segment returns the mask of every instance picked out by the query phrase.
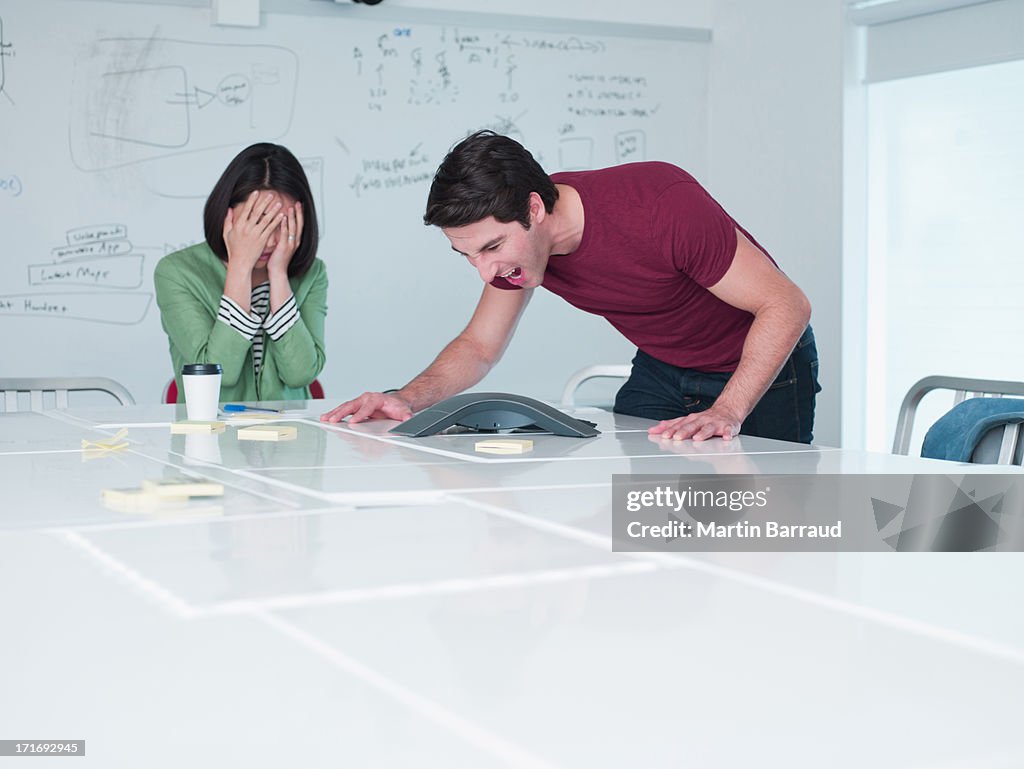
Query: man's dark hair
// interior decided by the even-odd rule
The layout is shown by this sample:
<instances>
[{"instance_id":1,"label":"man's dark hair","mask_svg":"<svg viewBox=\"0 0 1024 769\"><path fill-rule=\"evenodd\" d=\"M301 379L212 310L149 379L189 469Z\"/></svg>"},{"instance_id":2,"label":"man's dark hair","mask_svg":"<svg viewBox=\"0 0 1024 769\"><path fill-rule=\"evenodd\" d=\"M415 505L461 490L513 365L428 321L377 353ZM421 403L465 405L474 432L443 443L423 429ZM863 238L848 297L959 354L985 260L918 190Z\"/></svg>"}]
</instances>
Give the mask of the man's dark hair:
<instances>
[{"instance_id":1,"label":"man's dark hair","mask_svg":"<svg viewBox=\"0 0 1024 769\"><path fill-rule=\"evenodd\" d=\"M231 161L215 185L205 204L204 213L204 231L207 244L220 259L226 260L228 256L223 236L224 221L229 209L243 202L255 190L273 190L287 195L302 204L303 228L296 251L289 264L288 277L299 277L309 269L315 258L318 246L318 229L315 207L308 180L298 159L285 147L269 143L258 143L246 148Z\"/></svg>"},{"instance_id":2,"label":"man's dark hair","mask_svg":"<svg viewBox=\"0 0 1024 769\"><path fill-rule=\"evenodd\" d=\"M556 186L530 153L516 141L488 130L483 130L472 134L452 148L440 165L434 177L428 197L423 223L440 227L460 227L493 216L497 221L505 223L517 221L529 229L529 195L535 191L543 201L547 212L551 214L558 196Z\"/></svg>"}]
</instances>

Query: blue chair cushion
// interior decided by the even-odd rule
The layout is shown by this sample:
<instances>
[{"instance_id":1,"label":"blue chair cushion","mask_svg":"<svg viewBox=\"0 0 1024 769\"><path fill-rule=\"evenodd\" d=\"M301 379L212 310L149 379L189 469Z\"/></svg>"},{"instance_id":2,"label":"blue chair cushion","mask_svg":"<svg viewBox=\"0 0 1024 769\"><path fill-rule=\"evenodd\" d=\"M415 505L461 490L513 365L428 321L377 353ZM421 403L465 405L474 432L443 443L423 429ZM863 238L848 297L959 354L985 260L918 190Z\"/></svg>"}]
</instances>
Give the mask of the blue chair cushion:
<instances>
[{"instance_id":1,"label":"blue chair cushion","mask_svg":"<svg viewBox=\"0 0 1024 769\"><path fill-rule=\"evenodd\" d=\"M991 428L1024 421L1024 399L1010 398L971 398L958 404L938 420L927 432L922 447L921 456L969 463L980 440Z\"/></svg>"}]
</instances>

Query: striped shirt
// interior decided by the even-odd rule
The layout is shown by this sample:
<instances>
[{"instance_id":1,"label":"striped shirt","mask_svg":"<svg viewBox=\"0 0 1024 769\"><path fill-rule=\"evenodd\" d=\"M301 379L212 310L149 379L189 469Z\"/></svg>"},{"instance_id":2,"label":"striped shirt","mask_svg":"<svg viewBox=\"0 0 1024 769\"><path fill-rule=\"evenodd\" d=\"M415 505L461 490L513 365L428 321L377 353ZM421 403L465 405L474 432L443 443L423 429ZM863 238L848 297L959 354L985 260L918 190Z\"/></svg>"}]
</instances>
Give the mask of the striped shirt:
<instances>
[{"instance_id":1,"label":"striped shirt","mask_svg":"<svg viewBox=\"0 0 1024 769\"><path fill-rule=\"evenodd\" d=\"M287 301L274 313L269 313L270 295L270 282L263 282L252 289L250 301L250 312L246 313L237 303L225 295L221 296L218 314L218 320L225 323L252 342L254 372L258 376L261 368L264 351L265 337L269 336L272 341L278 341L300 318L294 295L290 295Z\"/></svg>"}]
</instances>

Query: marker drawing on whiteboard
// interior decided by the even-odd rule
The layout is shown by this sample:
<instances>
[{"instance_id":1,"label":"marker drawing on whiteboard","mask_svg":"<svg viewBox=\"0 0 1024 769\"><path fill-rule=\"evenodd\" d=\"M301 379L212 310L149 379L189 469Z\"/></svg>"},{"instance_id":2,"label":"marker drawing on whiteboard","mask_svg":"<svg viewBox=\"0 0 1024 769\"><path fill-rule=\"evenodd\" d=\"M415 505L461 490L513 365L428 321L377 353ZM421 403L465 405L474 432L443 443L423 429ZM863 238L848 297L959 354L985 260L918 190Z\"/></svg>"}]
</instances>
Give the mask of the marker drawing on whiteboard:
<instances>
[{"instance_id":1,"label":"marker drawing on whiteboard","mask_svg":"<svg viewBox=\"0 0 1024 769\"><path fill-rule=\"evenodd\" d=\"M6 89L7 82L6 77L6 67L5 60L14 57L16 52L12 43L7 41L4 35L4 23L2 17L0 17L0 95L3 95L12 106L16 104Z\"/></svg>"},{"instance_id":2,"label":"marker drawing on whiteboard","mask_svg":"<svg viewBox=\"0 0 1024 769\"><path fill-rule=\"evenodd\" d=\"M9 316L25 316L39 318L88 321L116 325L132 325L140 323L145 316L152 301L152 294L147 292L117 292L97 293L86 292L82 293L57 293L6 295L0 296L0 319Z\"/></svg>"},{"instance_id":3,"label":"marker drawing on whiteboard","mask_svg":"<svg viewBox=\"0 0 1024 769\"><path fill-rule=\"evenodd\" d=\"M0 317L13 316L80 320L121 325L137 324L143 320L152 301L152 293L127 291L112 292L108 289L138 289L143 283L144 254L133 252L126 225L111 223L72 228L65 233L66 244L52 248L53 263L27 265L28 285L50 288L51 293L19 294L0 297ZM105 290L73 293L52 292L54 288L66 286Z\"/></svg>"},{"instance_id":4,"label":"marker drawing on whiteboard","mask_svg":"<svg viewBox=\"0 0 1024 769\"><path fill-rule=\"evenodd\" d=\"M81 52L75 62L71 116L68 134L72 161L82 171L99 171L170 157L183 153L276 139L288 133L294 115L299 57L290 49L282 46L204 43L158 38L124 38L101 38Z\"/></svg>"},{"instance_id":5,"label":"marker drawing on whiteboard","mask_svg":"<svg viewBox=\"0 0 1024 769\"><path fill-rule=\"evenodd\" d=\"M7 197L19 197L23 191L23 183L18 175L13 174L9 176L0 176L0 196Z\"/></svg>"},{"instance_id":6,"label":"marker drawing on whiteboard","mask_svg":"<svg viewBox=\"0 0 1024 769\"><path fill-rule=\"evenodd\" d=\"M365 193L393 189L427 183L433 178L433 168L430 157L421 151L422 141L403 155L397 153L391 157L374 157L362 159L360 171L349 185L357 197L361 197Z\"/></svg>"}]
</instances>

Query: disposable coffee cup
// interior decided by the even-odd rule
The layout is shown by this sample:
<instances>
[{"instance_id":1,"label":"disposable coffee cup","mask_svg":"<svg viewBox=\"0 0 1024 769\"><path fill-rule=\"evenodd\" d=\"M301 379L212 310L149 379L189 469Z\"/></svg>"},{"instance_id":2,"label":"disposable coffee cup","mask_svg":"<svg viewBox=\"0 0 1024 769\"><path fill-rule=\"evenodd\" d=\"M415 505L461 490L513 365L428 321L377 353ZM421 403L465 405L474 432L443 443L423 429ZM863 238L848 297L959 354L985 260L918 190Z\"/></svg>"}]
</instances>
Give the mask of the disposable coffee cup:
<instances>
[{"instance_id":1,"label":"disposable coffee cup","mask_svg":"<svg viewBox=\"0 0 1024 769\"><path fill-rule=\"evenodd\" d=\"M203 364L187 364L182 367L182 380L185 396L187 416L188 420L213 421L217 419L222 371L221 365L216 363L207 363Z\"/></svg>"}]
</instances>

